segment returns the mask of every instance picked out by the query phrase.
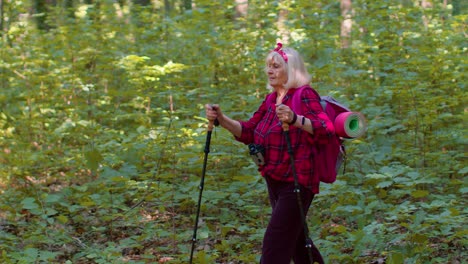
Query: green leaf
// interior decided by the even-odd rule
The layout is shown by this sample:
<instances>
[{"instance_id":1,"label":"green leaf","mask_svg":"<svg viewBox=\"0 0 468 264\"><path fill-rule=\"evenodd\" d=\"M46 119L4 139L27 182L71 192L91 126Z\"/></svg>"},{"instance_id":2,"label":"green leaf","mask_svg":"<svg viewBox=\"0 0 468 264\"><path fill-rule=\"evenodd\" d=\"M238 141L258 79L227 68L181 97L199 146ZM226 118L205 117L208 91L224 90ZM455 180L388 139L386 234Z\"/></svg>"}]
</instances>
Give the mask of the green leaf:
<instances>
[{"instance_id":1,"label":"green leaf","mask_svg":"<svg viewBox=\"0 0 468 264\"><path fill-rule=\"evenodd\" d=\"M59 202L62 198L62 196L58 194L47 194L44 200L44 202L49 203L55 203Z\"/></svg>"},{"instance_id":2,"label":"green leaf","mask_svg":"<svg viewBox=\"0 0 468 264\"><path fill-rule=\"evenodd\" d=\"M390 177L388 176L383 174L375 173L370 173L372 174L367 174L366 176L367 178L376 179L384 179Z\"/></svg>"},{"instance_id":3,"label":"green leaf","mask_svg":"<svg viewBox=\"0 0 468 264\"><path fill-rule=\"evenodd\" d=\"M411 196L413 196L415 198L421 198L425 197L429 195L429 191L423 190L418 190L411 192Z\"/></svg>"},{"instance_id":4,"label":"green leaf","mask_svg":"<svg viewBox=\"0 0 468 264\"><path fill-rule=\"evenodd\" d=\"M65 224L69 221L69 218L67 216L63 215L58 215L56 218L60 223Z\"/></svg>"},{"instance_id":5,"label":"green leaf","mask_svg":"<svg viewBox=\"0 0 468 264\"><path fill-rule=\"evenodd\" d=\"M459 170L458 173L462 175L464 175L468 174L468 166L466 167L465 167Z\"/></svg>"},{"instance_id":6,"label":"green leaf","mask_svg":"<svg viewBox=\"0 0 468 264\"><path fill-rule=\"evenodd\" d=\"M26 197L28 198L23 199L21 203L22 203L22 208L25 209L29 210L38 209L39 207L37 203L36 202L35 198L30 197Z\"/></svg>"},{"instance_id":7,"label":"green leaf","mask_svg":"<svg viewBox=\"0 0 468 264\"><path fill-rule=\"evenodd\" d=\"M394 183L391 181L382 181L384 182L379 182L376 186L379 188L386 188L392 185Z\"/></svg>"},{"instance_id":8,"label":"green leaf","mask_svg":"<svg viewBox=\"0 0 468 264\"><path fill-rule=\"evenodd\" d=\"M58 211L52 208L46 208L45 213L47 216L52 216L58 214Z\"/></svg>"},{"instance_id":9,"label":"green leaf","mask_svg":"<svg viewBox=\"0 0 468 264\"><path fill-rule=\"evenodd\" d=\"M389 254L388 263L386 264L403 264L404 262L404 255L402 253L396 252L392 252Z\"/></svg>"},{"instance_id":10,"label":"green leaf","mask_svg":"<svg viewBox=\"0 0 468 264\"><path fill-rule=\"evenodd\" d=\"M420 234L416 233L416 234L411 235L410 241L414 243L426 243L428 241L428 237L426 235L422 234Z\"/></svg>"},{"instance_id":11,"label":"green leaf","mask_svg":"<svg viewBox=\"0 0 468 264\"><path fill-rule=\"evenodd\" d=\"M39 255L39 250L35 248L26 248L24 251L24 253L28 259L33 260L37 259Z\"/></svg>"},{"instance_id":12,"label":"green leaf","mask_svg":"<svg viewBox=\"0 0 468 264\"><path fill-rule=\"evenodd\" d=\"M94 148L90 148L92 149L85 150L84 154L87 162L87 164L90 169L95 170L99 167L99 163L103 160L103 158L98 150Z\"/></svg>"}]
</instances>

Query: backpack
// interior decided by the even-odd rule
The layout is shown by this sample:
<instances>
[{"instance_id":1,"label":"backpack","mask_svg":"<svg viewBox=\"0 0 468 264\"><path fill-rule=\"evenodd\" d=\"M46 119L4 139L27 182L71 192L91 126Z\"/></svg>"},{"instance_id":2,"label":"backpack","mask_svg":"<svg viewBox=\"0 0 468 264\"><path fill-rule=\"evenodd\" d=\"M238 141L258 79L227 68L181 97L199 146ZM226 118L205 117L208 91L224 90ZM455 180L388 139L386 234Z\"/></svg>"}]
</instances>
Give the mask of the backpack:
<instances>
[{"instance_id":1,"label":"backpack","mask_svg":"<svg viewBox=\"0 0 468 264\"><path fill-rule=\"evenodd\" d=\"M334 124L335 128L335 136L332 137L327 144L314 144L313 149L314 161L314 177L316 176L322 182L327 183L331 183L335 182L339 170L342 164L345 164L346 158L344 139L353 139L361 136L365 133L366 127L365 117L360 112L353 112L347 107L340 103L331 96L321 96L313 89L312 89L320 99L320 102L324 111ZM305 86L298 88L292 97L292 110L301 115L300 110L301 98L302 90L310 86ZM343 172L345 169L344 165Z\"/></svg>"}]
</instances>

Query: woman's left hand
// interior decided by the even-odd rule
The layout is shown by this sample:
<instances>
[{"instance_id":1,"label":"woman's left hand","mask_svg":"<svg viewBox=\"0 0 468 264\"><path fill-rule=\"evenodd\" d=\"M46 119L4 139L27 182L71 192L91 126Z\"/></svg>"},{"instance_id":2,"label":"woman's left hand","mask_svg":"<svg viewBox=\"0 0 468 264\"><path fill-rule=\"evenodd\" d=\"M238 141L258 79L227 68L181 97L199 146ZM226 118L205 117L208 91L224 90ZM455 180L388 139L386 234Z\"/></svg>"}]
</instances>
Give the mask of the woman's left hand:
<instances>
[{"instance_id":1,"label":"woman's left hand","mask_svg":"<svg viewBox=\"0 0 468 264\"><path fill-rule=\"evenodd\" d=\"M276 107L276 113L278 118L281 122L290 124L293 121L294 117L294 113L291 108L286 105L282 104L277 104Z\"/></svg>"}]
</instances>

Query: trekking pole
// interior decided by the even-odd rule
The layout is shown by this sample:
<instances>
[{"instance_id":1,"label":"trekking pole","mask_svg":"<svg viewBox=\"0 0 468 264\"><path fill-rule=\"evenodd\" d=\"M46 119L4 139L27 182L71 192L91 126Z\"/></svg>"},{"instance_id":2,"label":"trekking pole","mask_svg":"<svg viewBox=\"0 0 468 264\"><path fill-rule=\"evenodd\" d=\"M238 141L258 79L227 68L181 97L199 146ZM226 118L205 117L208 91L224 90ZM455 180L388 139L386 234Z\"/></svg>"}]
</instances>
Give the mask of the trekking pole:
<instances>
[{"instance_id":1,"label":"trekking pole","mask_svg":"<svg viewBox=\"0 0 468 264\"><path fill-rule=\"evenodd\" d=\"M190 264L192 264L194 250L197 239L197 231L200 211L202 196L202 191L203 193L205 175L207 163L208 154L210 151L210 146L211 136L213 128L214 125L218 124L218 120L214 121L209 121L207 132L207 135L205 145L204 153L205 153L203 166L202 175L199 187L199 195L198 199L197 212L194 226L194 230L192 240L192 245L190 259Z\"/></svg>"},{"instance_id":2,"label":"trekking pole","mask_svg":"<svg viewBox=\"0 0 468 264\"><path fill-rule=\"evenodd\" d=\"M300 192L300 188L295 168L294 161L292 146L289 134L289 124L283 121L282 126L283 132L285 136L287 143L287 148L290 159L290 162L294 179L294 187L295 185L294 191L297 195L297 199L301 218L303 222L304 231L305 239L305 246L307 250L309 258L311 264L313 264L312 247L312 241L309 236L309 230L307 224Z\"/></svg>"}]
</instances>

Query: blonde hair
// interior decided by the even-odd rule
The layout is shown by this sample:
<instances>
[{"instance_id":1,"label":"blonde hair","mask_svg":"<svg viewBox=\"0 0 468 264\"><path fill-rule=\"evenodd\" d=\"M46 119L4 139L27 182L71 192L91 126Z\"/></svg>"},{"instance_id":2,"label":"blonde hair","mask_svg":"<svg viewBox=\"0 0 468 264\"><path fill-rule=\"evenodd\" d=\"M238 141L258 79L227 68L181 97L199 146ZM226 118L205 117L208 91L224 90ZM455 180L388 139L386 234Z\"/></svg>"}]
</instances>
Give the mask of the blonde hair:
<instances>
[{"instance_id":1,"label":"blonde hair","mask_svg":"<svg viewBox=\"0 0 468 264\"><path fill-rule=\"evenodd\" d=\"M306 68L304 62L302 58L297 51L291 48L284 48L280 49L287 55L287 63L278 52L273 51L268 54L265 60L266 65L265 70L267 74L268 68L268 64L272 62L276 62L282 65L283 68L286 69L287 81L283 86L287 89L292 88L296 88L310 83L311 77ZM267 88L271 90L272 88L267 81Z\"/></svg>"}]
</instances>

